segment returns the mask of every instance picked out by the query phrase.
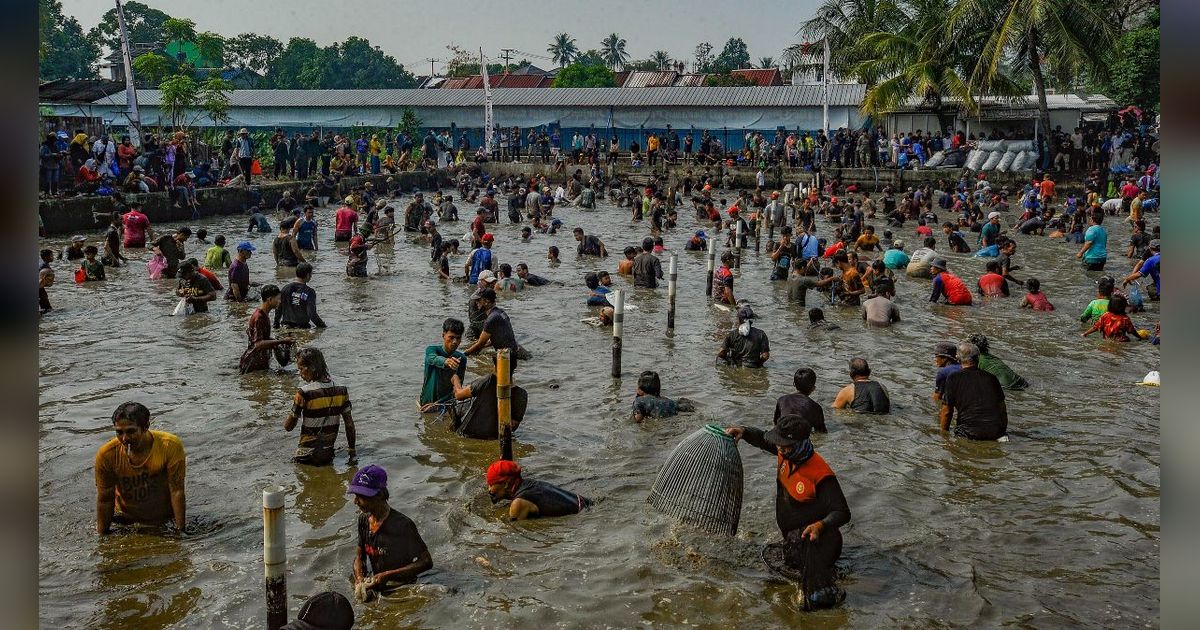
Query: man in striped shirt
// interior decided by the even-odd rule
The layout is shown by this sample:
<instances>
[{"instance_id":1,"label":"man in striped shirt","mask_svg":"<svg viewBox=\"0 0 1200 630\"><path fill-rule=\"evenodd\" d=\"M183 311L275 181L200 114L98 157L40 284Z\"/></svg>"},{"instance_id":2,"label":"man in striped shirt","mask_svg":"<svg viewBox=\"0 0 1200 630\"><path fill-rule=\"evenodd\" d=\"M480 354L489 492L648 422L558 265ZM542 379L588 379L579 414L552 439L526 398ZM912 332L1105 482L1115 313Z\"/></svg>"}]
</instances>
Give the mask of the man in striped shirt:
<instances>
[{"instance_id":1,"label":"man in striped shirt","mask_svg":"<svg viewBox=\"0 0 1200 630\"><path fill-rule=\"evenodd\" d=\"M336 384L329 375L323 355L320 350L313 348L304 348L297 353L296 360L298 370L305 383L296 392L292 411L284 423L285 430L291 432L302 417L300 441L292 462L313 465L329 465L332 461L340 421L344 421L349 451L349 463L354 464L356 457L356 435L347 388Z\"/></svg>"}]
</instances>

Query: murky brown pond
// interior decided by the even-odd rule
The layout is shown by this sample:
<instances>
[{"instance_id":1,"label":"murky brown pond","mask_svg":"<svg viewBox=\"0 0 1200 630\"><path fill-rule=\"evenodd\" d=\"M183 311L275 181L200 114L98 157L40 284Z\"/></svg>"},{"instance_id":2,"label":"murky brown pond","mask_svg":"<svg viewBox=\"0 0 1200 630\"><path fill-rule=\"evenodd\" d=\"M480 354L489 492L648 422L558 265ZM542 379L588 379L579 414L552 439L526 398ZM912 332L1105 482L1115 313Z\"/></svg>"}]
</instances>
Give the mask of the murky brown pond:
<instances>
[{"instance_id":1,"label":"murky brown pond","mask_svg":"<svg viewBox=\"0 0 1200 630\"><path fill-rule=\"evenodd\" d=\"M467 287L435 280L426 247L405 242L372 255L368 279L349 279L326 226L313 282L328 329L301 337L324 351L335 379L349 386L359 437L359 459L388 469L393 506L413 518L430 547L436 568L396 601L355 606L362 627L795 627L1094 626L1120 628L1157 625L1159 575L1159 393L1133 384L1160 363L1157 347L1079 338L1078 314L1092 297L1094 277L1077 267L1074 246L1040 237L1019 237L1020 276L1037 275L1057 312L1019 311L1018 296L959 311L927 304L928 281L897 280L903 323L886 330L863 328L856 309L825 307L840 330L813 332L780 283L770 284L767 255L746 254L736 295L750 299L773 344L766 370L718 368L713 358L731 317L706 305L702 254L681 251L693 222L687 209L666 242L680 250L679 312L674 337L665 335L666 290L632 290L626 328L624 380L609 377L610 333L585 325L583 272L614 268L623 246L640 241L649 225L630 226L627 212L606 206L597 211L559 210L567 229L521 244L516 225L495 226L499 259L563 283L500 298L533 360L522 362L516 381L530 391L530 410L518 433L517 455L529 473L597 498L597 508L582 516L520 524L505 523L484 496L482 470L499 452L495 443L461 439L443 424L415 413L424 346L439 342L443 317L466 317ZM172 281L147 279L145 251L136 250L133 264L88 287L70 283L73 266L56 261L55 311L40 322L40 619L46 627L131 628L262 627L261 487L276 483L286 487L291 616L307 595L330 588L348 594L357 510L344 493L351 472L341 437L334 466L314 469L289 463L298 436L282 429L298 379L294 371L239 377L236 367L251 306L215 302L209 313L173 319ZM813 440L840 477L854 515L844 532L845 606L807 615L794 608L795 587L771 574L760 558L761 545L775 540L773 459L743 446L746 486L740 533L732 540L690 531L648 507L645 498L658 468L674 443L709 421L769 426L775 398L792 390L791 373L806 364L819 372L816 398L826 406L831 432ZM111 435L111 410L127 399L149 406L156 428L180 435L188 453L188 513L195 533L180 539L133 532L100 538L94 534L93 454ZM1035 385L1008 396L1011 441L1004 444L950 440L936 431L931 347L978 330L990 336L994 351ZM852 356L866 356L893 398L893 414L883 417L833 413L829 407ZM638 425L627 420L637 375L643 368L661 372L665 394L697 401L695 413ZM571 226L599 234L614 256L576 261ZM250 237L260 249L250 266L254 283L287 281L272 268L269 234ZM234 244L243 238L244 217L195 221ZM1120 276L1132 265L1121 255L1128 228L1111 224L1110 273ZM951 266L973 285L984 262L950 255ZM553 243L564 251L562 266L547 268L544 252ZM1151 329L1158 316L1155 304L1134 323ZM468 229L465 221L443 230L448 236ZM203 259L203 246L192 242L187 253Z\"/></svg>"}]
</instances>

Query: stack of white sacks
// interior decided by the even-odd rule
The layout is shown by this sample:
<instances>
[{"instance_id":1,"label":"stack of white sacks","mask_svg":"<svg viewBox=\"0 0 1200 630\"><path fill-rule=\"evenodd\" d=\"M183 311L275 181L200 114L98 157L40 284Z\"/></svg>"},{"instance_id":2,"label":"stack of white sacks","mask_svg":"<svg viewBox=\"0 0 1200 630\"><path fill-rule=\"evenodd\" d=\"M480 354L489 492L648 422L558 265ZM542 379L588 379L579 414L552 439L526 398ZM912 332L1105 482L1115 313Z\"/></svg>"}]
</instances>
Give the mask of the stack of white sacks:
<instances>
[{"instance_id":1,"label":"stack of white sacks","mask_svg":"<svg viewBox=\"0 0 1200 630\"><path fill-rule=\"evenodd\" d=\"M1031 140L999 140L997 141L979 141L976 148L969 152L964 167L973 171L986 171L1003 172L1032 170L1038 158ZM923 166L927 168L938 168L946 158L944 151L937 151Z\"/></svg>"}]
</instances>

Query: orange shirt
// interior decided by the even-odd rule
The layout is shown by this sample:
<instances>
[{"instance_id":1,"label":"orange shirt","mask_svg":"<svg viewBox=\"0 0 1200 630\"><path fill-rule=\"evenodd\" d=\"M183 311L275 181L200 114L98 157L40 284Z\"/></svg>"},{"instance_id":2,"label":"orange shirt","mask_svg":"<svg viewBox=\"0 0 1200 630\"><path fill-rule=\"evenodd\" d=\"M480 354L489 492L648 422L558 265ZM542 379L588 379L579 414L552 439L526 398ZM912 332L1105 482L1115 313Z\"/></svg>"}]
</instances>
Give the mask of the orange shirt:
<instances>
[{"instance_id":1,"label":"orange shirt","mask_svg":"<svg viewBox=\"0 0 1200 630\"><path fill-rule=\"evenodd\" d=\"M1045 198L1054 196L1055 183L1050 180L1043 180L1040 185L1041 196Z\"/></svg>"}]
</instances>

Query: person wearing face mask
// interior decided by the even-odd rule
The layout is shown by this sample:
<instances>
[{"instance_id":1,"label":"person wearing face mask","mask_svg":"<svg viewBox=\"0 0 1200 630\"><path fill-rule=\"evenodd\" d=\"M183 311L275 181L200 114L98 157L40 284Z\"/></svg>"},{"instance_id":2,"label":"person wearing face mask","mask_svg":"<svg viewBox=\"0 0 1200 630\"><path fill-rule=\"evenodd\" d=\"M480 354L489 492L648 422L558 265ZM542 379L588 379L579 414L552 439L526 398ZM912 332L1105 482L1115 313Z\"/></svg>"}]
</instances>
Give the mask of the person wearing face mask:
<instances>
[{"instance_id":1,"label":"person wearing face mask","mask_svg":"<svg viewBox=\"0 0 1200 630\"><path fill-rule=\"evenodd\" d=\"M544 517L553 517L577 514L592 507L594 502L589 498L546 482L524 478L522 468L515 462L508 460L497 460L488 467L485 477L489 496L493 504L509 499L508 518L513 521Z\"/></svg>"},{"instance_id":2,"label":"person wearing face mask","mask_svg":"<svg viewBox=\"0 0 1200 630\"><path fill-rule=\"evenodd\" d=\"M733 330L729 332L717 357L725 360L728 364L732 365L755 368L761 368L770 356L769 340L765 332L752 326L752 321L755 317L750 305L744 304L739 307L737 312L738 326Z\"/></svg>"},{"instance_id":3,"label":"person wearing face mask","mask_svg":"<svg viewBox=\"0 0 1200 630\"><path fill-rule=\"evenodd\" d=\"M360 512L357 519L358 536L353 567L355 597L361 601L369 601L379 594L386 594L401 585L415 582L417 577L433 568L432 557L415 524L409 517L388 504L387 473L381 466L367 465L356 472L346 494L353 494L353 502Z\"/></svg>"},{"instance_id":4,"label":"person wearing face mask","mask_svg":"<svg viewBox=\"0 0 1200 630\"><path fill-rule=\"evenodd\" d=\"M810 440L811 428L807 420L798 415L787 414L778 418L774 427L768 431L750 427L738 426L726 427L725 433L736 440L743 439L749 444L777 457L776 521L784 540L784 563L800 573L804 609L829 608L845 600L845 591L835 585L835 564L841 555L842 537L839 528L850 521L851 515L847 502L834 471L815 450Z\"/></svg>"},{"instance_id":5,"label":"person wearing face mask","mask_svg":"<svg viewBox=\"0 0 1200 630\"><path fill-rule=\"evenodd\" d=\"M96 528L99 535L108 534L112 523L128 524L133 523L159 525L172 520L178 532L184 533L186 510L185 482L186 464L184 448L179 438L171 433L149 430L150 414L148 408L138 402L126 402L117 407L111 419L117 436L102 446L95 457L94 471L97 490L96 513Z\"/></svg>"}]
</instances>

